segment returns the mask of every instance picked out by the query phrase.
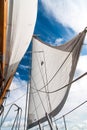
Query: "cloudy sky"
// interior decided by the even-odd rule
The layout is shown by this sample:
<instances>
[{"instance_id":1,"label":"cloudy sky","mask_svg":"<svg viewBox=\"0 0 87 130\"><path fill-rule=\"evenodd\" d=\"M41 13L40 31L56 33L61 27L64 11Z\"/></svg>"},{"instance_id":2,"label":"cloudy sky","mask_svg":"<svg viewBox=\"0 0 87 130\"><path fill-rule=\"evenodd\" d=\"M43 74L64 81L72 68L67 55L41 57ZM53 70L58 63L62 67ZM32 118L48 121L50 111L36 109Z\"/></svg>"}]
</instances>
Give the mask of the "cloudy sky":
<instances>
[{"instance_id":1,"label":"cloudy sky","mask_svg":"<svg viewBox=\"0 0 87 130\"><path fill-rule=\"evenodd\" d=\"M38 9L37 20L34 33L38 35L41 39L49 44L56 45L58 45L63 44L69 40L84 29L87 25L87 0L39 0L38 5ZM6 107L9 108L11 103L15 101L17 105L18 104L24 111L25 105L25 97L27 82L29 78L29 73L31 58L28 52L31 50L31 44L18 67L18 68L11 86L11 92L10 96L7 101ZM87 76L85 76L85 77L72 85L67 101L64 107L59 115L59 117L86 100L87 100ZM84 43L81 53L75 75L75 77L77 77L86 72L87 72L87 41L86 43L87 39L86 37ZM74 123L73 125L72 121L73 122L70 117L67 117L67 122L71 121L71 125L69 126L70 130L85 130L87 126L87 121L85 117L86 116L78 115L79 112L77 112L75 116L72 119L78 119L78 125ZM5 130L5 127L9 126L11 123L9 125L9 122L13 117L12 113L4 126L3 130ZM85 104L82 108L84 114L82 115L87 115L86 106ZM23 110L23 115L22 120L24 117L24 112Z\"/></svg>"}]
</instances>

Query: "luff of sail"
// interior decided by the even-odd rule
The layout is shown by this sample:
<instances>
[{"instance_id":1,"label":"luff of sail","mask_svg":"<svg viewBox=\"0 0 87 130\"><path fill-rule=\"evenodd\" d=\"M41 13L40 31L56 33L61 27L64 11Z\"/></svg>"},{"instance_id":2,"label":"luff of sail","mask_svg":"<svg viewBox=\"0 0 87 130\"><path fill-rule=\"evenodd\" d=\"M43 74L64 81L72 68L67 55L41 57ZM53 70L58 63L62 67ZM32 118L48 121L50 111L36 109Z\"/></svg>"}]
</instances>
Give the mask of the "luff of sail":
<instances>
[{"instance_id":1,"label":"luff of sail","mask_svg":"<svg viewBox=\"0 0 87 130\"><path fill-rule=\"evenodd\" d=\"M7 25L6 32L6 51L5 60L4 77L3 75L4 81L3 80L2 85L0 87L0 106L3 102L3 98L5 97L6 93L9 88L11 82L15 73L19 63L26 51L28 47L31 40L34 29L37 13L37 0L19 0L8 0L7 11ZM0 6L2 6L1 3L2 0L0 2ZM2 68L1 71L0 69L1 73L2 73ZM4 42L0 43L1 44ZM5 6L4 4L3 6ZM1 40L1 36L0 38ZM0 63L1 65L1 61Z\"/></svg>"},{"instance_id":2,"label":"luff of sail","mask_svg":"<svg viewBox=\"0 0 87 130\"><path fill-rule=\"evenodd\" d=\"M55 47L42 42L38 38L34 37L33 38L32 43L33 41L32 54L32 64L30 88L29 107L28 124L28 128L30 128L35 126L39 123L37 122L41 123L47 120L46 114L50 115L48 116L50 117L55 116L62 108L65 102L68 95L69 89L70 89L70 85L62 89L61 88L72 81L75 71L81 48L83 43L84 37L85 39L86 30L85 30L79 34L74 38L65 44L58 46ZM62 90L52 93L47 93L50 92L57 90L57 89L61 89Z\"/></svg>"}]
</instances>

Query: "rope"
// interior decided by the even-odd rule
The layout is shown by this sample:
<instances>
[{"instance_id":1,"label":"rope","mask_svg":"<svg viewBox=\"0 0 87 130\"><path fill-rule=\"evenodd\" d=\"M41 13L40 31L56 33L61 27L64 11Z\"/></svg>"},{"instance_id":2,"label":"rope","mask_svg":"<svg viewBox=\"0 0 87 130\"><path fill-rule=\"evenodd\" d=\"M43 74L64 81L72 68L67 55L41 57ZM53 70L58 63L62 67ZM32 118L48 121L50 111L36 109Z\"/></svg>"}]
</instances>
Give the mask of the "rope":
<instances>
[{"instance_id":1,"label":"rope","mask_svg":"<svg viewBox=\"0 0 87 130\"><path fill-rule=\"evenodd\" d=\"M56 72L46 85L44 85L40 90L36 90L44 93L45 93L45 91L42 91L42 89L46 87L54 78L62 67L67 60L71 53L78 44L77 45L76 43L78 43L78 41L80 41L82 37L81 38L81 34L80 32L79 38L75 40L75 42L75 44L70 52L66 58L65 59L61 66L60 66ZM51 92L47 92L48 93L53 93L62 89L62 88L59 89ZM35 89L34 87L33 89ZM64 85L64 87L65 87L65 86Z\"/></svg>"},{"instance_id":2,"label":"rope","mask_svg":"<svg viewBox=\"0 0 87 130\"><path fill-rule=\"evenodd\" d=\"M76 107L70 111L60 117L54 120L57 121L68 115L82 106L87 103L87 100L85 101L84 102L80 104ZM48 124L44 125L43 124L43 128L48 126Z\"/></svg>"},{"instance_id":3,"label":"rope","mask_svg":"<svg viewBox=\"0 0 87 130\"><path fill-rule=\"evenodd\" d=\"M87 72L85 73L74 80L68 84L67 84L64 86L56 90L48 92L46 93L54 93L59 91L72 84L83 77L87 75ZM43 93L45 93L47 92L40 90L36 90L41 92ZM34 88L33 87L33 89L34 89Z\"/></svg>"},{"instance_id":4,"label":"rope","mask_svg":"<svg viewBox=\"0 0 87 130\"><path fill-rule=\"evenodd\" d=\"M42 105L45 112L46 114L46 112L43 102L37 89L34 79L31 77L33 82L36 89L34 90L36 90L40 100Z\"/></svg>"},{"instance_id":5,"label":"rope","mask_svg":"<svg viewBox=\"0 0 87 130\"><path fill-rule=\"evenodd\" d=\"M6 105L5 107L9 106L10 105L11 105L19 100L25 96L27 94L23 94L23 95L12 102Z\"/></svg>"},{"instance_id":6,"label":"rope","mask_svg":"<svg viewBox=\"0 0 87 130\"><path fill-rule=\"evenodd\" d=\"M38 65L41 75L44 86L45 84L44 77L43 77L39 62L37 55L36 56ZM46 80L46 84L48 82L47 78L46 69L46 64L45 59L44 52L43 50L43 55L44 61L42 65L41 66L44 65L45 69ZM48 93L47 93L46 92L47 97L47 101L49 102L49 101ZM45 93L46 91L47 92L47 88L45 86ZM41 63L41 60L40 61ZM49 104L50 104L51 103L49 103ZM49 107L48 108L49 110ZM47 103L47 104L48 104L48 103Z\"/></svg>"},{"instance_id":7,"label":"rope","mask_svg":"<svg viewBox=\"0 0 87 130\"><path fill-rule=\"evenodd\" d=\"M46 80L47 88L45 87L46 92L49 92L48 86L47 82L48 83L47 73L46 66L45 56L43 52L44 61L45 63L44 67L45 65L45 70ZM50 100L49 93L47 93L48 100L49 104L49 109L50 111L49 114L52 110L52 108Z\"/></svg>"},{"instance_id":8,"label":"rope","mask_svg":"<svg viewBox=\"0 0 87 130\"><path fill-rule=\"evenodd\" d=\"M56 121L60 119L64 116L66 116L73 112L74 111L82 106L87 103L87 100L85 101L84 102L80 104L76 107L62 116L54 120Z\"/></svg>"},{"instance_id":9,"label":"rope","mask_svg":"<svg viewBox=\"0 0 87 130\"><path fill-rule=\"evenodd\" d=\"M24 130L26 130L26 122L27 124L26 120L27 121L26 117L27 119L27 115L28 103L29 97L28 96L29 92L29 88L27 83L27 88L26 95L26 99L25 112L25 117L24 126Z\"/></svg>"},{"instance_id":10,"label":"rope","mask_svg":"<svg viewBox=\"0 0 87 130\"><path fill-rule=\"evenodd\" d=\"M34 98L34 96L32 94L33 100L33 101L36 113L38 119L39 121L39 116L38 115L36 106Z\"/></svg>"},{"instance_id":11,"label":"rope","mask_svg":"<svg viewBox=\"0 0 87 130\"><path fill-rule=\"evenodd\" d=\"M53 76L46 85L45 85L39 90L37 91L39 91L46 87L54 78L62 67L67 60L71 53L78 44L77 44L79 40L81 37L81 36L80 34L78 39L76 39L75 44L72 49L68 55L65 59L64 61L58 69ZM42 90L42 92L43 92L43 91Z\"/></svg>"}]
</instances>

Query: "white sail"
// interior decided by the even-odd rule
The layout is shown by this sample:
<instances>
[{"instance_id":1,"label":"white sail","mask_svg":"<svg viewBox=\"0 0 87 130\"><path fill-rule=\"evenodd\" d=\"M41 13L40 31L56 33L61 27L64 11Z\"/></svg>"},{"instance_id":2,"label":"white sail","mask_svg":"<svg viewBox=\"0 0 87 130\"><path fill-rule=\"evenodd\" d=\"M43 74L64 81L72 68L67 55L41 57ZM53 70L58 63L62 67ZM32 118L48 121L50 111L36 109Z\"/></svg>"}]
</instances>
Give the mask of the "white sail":
<instances>
[{"instance_id":1,"label":"white sail","mask_svg":"<svg viewBox=\"0 0 87 130\"><path fill-rule=\"evenodd\" d=\"M8 17L8 21L7 38L7 46L8 44L7 53L9 62L7 76L8 78L11 74L11 73L15 71L19 63L27 49L31 40L34 29L36 19L37 11L37 0L9 0L9 6L8 10L9 14Z\"/></svg>"},{"instance_id":2,"label":"white sail","mask_svg":"<svg viewBox=\"0 0 87 130\"><path fill-rule=\"evenodd\" d=\"M66 100L70 87L70 85L62 89L61 88L72 81L74 74L76 66L80 52L81 48L85 35L85 31L84 31L78 35L73 39L67 43L63 45L55 47L46 44L34 37L32 43L33 41L32 54L32 66L31 77L30 96L29 111L28 124L28 128L34 127L34 126L38 124L38 120L40 123L42 122L46 120L47 120L46 115L47 112L50 116L55 116L62 108ZM46 92L51 92L56 90L59 89L61 90L53 93L48 93Z\"/></svg>"},{"instance_id":3,"label":"white sail","mask_svg":"<svg viewBox=\"0 0 87 130\"><path fill-rule=\"evenodd\" d=\"M38 0L8 0L8 5L7 10L8 8L7 18L7 22L6 43L6 55L4 56L5 60L4 58L6 64L5 65L4 75L5 81L4 79L4 84L1 89L2 89L1 92L2 97L0 99L0 106L5 95L7 89L8 89L13 77L15 73L19 63L24 55L29 45L30 44L34 29L37 15L37 10Z\"/></svg>"}]
</instances>

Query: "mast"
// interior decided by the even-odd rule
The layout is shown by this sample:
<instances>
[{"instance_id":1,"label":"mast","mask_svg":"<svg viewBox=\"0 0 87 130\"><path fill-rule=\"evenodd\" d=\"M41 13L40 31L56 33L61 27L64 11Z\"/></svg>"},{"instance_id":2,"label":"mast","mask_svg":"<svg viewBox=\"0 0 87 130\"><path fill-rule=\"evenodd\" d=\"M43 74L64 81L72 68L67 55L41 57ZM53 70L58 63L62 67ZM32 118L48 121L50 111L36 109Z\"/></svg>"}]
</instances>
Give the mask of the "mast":
<instances>
[{"instance_id":1,"label":"mast","mask_svg":"<svg viewBox=\"0 0 87 130\"><path fill-rule=\"evenodd\" d=\"M8 0L0 0L0 96L1 96L2 91L1 93L1 91L3 86L1 85L3 85L3 81L5 77L4 76L5 72L5 68L6 62L5 63L6 59L5 61L6 51L6 38L7 24L7 12ZM0 102L0 106L2 103L2 99L1 98L3 97L0 97Z\"/></svg>"},{"instance_id":2,"label":"mast","mask_svg":"<svg viewBox=\"0 0 87 130\"><path fill-rule=\"evenodd\" d=\"M0 78L2 76L4 79L4 73L5 65L5 61L6 47L6 32L7 26L6 28L7 24L7 8L8 0L0 0L0 72L2 75L0 75Z\"/></svg>"}]
</instances>

